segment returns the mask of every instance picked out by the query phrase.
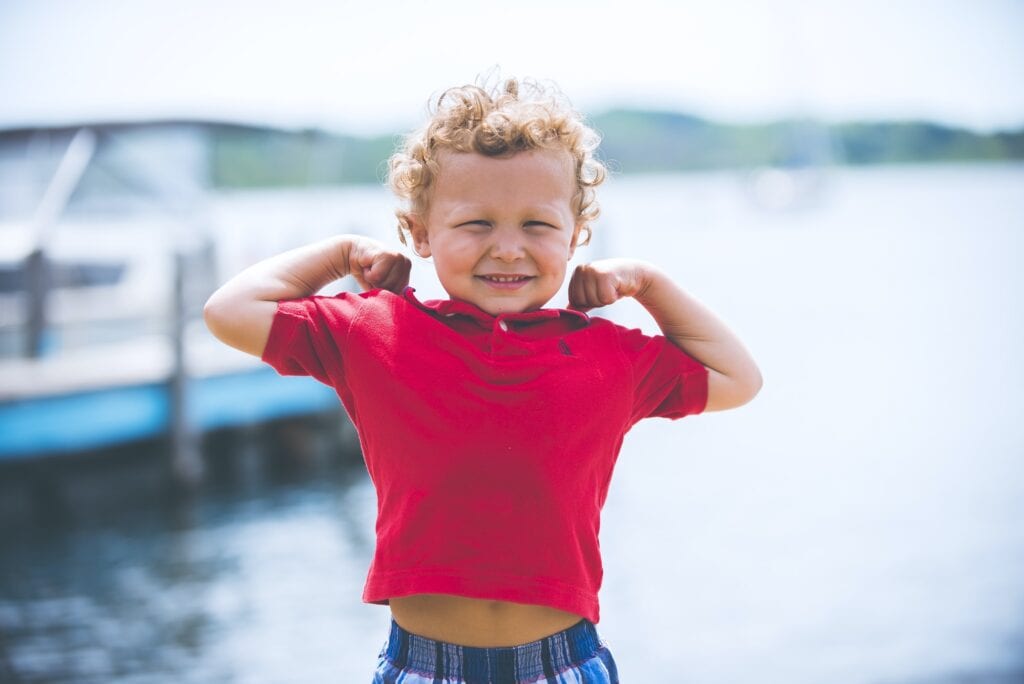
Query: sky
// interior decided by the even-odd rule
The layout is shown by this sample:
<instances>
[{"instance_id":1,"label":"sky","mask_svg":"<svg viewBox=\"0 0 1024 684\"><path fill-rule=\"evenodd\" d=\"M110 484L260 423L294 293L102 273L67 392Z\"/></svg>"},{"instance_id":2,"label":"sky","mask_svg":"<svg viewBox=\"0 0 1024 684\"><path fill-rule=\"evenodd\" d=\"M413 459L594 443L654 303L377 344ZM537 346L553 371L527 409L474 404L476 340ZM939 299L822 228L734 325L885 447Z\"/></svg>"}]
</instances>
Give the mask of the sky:
<instances>
[{"instance_id":1,"label":"sky","mask_svg":"<svg viewBox=\"0 0 1024 684\"><path fill-rule=\"evenodd\" d=\"M1024 0L765 0L760 2L735 0L519 0L502 4L462 0L352 2L345 0L247 0L3 0L0 4L0 126L178 117L221 119L369 134L402 131L422 120L428 100L450 86L470 83L487 72L552 80L587 114L622 105L682 111L726 121L751 122L798 114L829 120L924 118L984 130L1024 127Z\"/></svg>"}]
</instances>

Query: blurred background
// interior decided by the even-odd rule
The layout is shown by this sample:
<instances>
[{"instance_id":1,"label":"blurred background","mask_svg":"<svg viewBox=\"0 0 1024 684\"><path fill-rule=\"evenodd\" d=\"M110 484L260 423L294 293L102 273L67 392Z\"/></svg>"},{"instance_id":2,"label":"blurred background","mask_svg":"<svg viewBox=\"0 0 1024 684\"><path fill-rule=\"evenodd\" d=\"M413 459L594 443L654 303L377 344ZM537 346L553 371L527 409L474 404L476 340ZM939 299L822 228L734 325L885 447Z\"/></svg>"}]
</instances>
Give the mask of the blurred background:
<instances>
[{"instance_id":1,"label":"blurred background","mask_svg":"<svg viewBox=\"0 0 1024 684\"><path fill-rule=\"evenodd\" d=\"M428 101L448 87L504 75L555 81L604 137L600 153L614 172L598 196L604 211L577 262L613 255L651 259L721 314L750 346L766 377L761 396L743 409L673 422L648 420L627 436L605 511L602 631L627 682L920 684L1024 682L1024 310L1024 275L1024 4L1015 0L947 3L913 1L523 2L503 8L455 0L423 2L6 1L0 8L0 682L368 682L389 621L388 610L358 601L373 545L375 501L351 427L331 391L306 378L284 378L213 341L199 320L203 301L222 281L263 256L337 232L359 232L398 245L384 164L400 136L424 120ZM600 314L654 332L653 323L640 307L621 301ZM413 284L423 297L443 296L428 261L414 260Z\"/></svg>"}]
</instances>

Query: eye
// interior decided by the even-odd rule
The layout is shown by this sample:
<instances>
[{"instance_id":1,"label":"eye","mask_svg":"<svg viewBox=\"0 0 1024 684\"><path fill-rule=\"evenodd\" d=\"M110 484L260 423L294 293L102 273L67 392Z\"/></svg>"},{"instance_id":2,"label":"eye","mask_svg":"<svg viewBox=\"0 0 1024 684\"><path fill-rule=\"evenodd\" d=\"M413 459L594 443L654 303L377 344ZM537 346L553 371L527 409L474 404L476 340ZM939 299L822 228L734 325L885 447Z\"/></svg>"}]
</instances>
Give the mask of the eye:
<instances>
[{"instance_id":1,"label":"eye","mask_svg":"<svg viewBox=\"0 0 1024 684\"><path fill-rule=\"evenodd\" d=\"M473 220L460 223L455 226L456 228L460 228L472 230L488 230L491 226L490 222L483 220Z\"/></svg>"},{"instance_id":2,"label":"eye","mask_svg":"<svg viewBox=\"0 0 1024 684\"><path fill-rule=\"evenodd\" d=\"M550 223L543 221L527 221L525 224L526 227L541 228L545 228L558 229L558 227Z\"/></svg>"}]
</instances>

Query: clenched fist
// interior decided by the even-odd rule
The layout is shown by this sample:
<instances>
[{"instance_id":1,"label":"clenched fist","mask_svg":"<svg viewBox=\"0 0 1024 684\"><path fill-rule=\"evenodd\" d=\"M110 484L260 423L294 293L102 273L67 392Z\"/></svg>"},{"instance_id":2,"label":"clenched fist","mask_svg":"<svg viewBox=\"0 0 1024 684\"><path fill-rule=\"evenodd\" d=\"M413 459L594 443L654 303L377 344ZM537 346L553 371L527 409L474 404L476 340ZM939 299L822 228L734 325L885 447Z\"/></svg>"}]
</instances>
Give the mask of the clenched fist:
<instances>
[{"instance_id":1,"label":"clenched fist","mask_svg":"<svg viewBox=\"0 0 1024 684\"><path fill-rule=\"evenodd\" d=\"M348 256L348 270L363 290L379 288L400 294L408 284L411 267L411 260L400 252L389 248L385 245L369 238L360 237L352 242Z\"/></svg>"},{"instance_id":2,"label":"clenched fist","mask_svg":"<svg viewBox=\"0 0 1024 684\"><path fill-rule=\"evenodd\" d=\"M569 304L570 308L582 311L611 304L624 297L636 297L648 286L648 264L635 260L614 258L601 260L577 266L573 274L568 288Z\"/></svg>"}]
</instances>

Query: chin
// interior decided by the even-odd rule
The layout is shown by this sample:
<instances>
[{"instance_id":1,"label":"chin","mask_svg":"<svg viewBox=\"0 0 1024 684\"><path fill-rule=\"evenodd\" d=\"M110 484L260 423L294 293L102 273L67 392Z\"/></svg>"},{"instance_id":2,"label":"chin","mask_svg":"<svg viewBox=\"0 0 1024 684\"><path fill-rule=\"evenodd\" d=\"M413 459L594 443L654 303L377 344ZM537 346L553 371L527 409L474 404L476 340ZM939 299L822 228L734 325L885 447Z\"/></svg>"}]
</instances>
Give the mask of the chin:
<instances>
[{"instance_id":1,"label":"chin","mask_svg":"<svg viewBox=\"0 0 1024 684\"><path fill-rule=\"evenodd\" d=\"M511 302L503 302L479 307L490 314L496 316L501 314L520 313L527 311L532 308L525 304L518 304Z\"/></svg>"}]
</instances>

